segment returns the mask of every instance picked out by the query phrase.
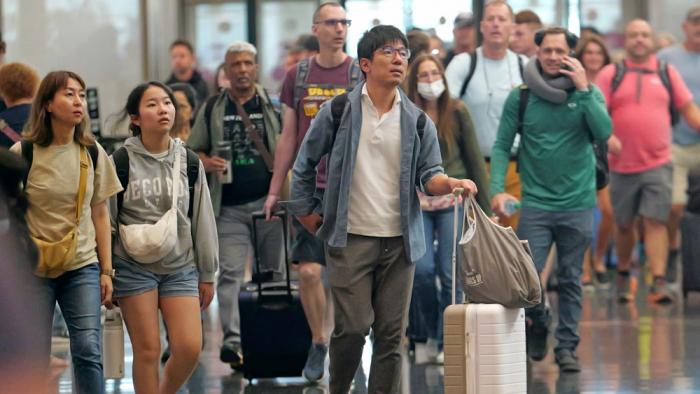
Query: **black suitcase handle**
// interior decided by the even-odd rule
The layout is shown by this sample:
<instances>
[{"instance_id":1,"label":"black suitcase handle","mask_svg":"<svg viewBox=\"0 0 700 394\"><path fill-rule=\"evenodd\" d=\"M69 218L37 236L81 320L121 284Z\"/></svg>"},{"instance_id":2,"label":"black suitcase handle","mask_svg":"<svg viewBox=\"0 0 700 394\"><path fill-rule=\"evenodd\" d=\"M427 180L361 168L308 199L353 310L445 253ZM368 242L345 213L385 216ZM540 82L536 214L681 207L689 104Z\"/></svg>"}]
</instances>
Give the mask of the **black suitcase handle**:
<instances>
[{"instance_id":1,"label":"black suitcase handle","mask_svg":"<svg viewBox=\"0 0 700 394\"><path fill-rule=\"evenodd\" d=\"M283 231L284 261L286 276L286 289L288 297L292 299L292 291L289 265L288 238L289 231L288 226L288 219L287 212L283 210L279 210L271 213L271 217L277 217L281 219ZM262 298L262 287L263 277L260 264L260 254L258 249L257 236L257 221L266 219L265 213L261 211L252 212L252 236L253 248L255 257L256 269L258 277L257 281L258 294L259 298Z\"/></svg>"}]
</instances>

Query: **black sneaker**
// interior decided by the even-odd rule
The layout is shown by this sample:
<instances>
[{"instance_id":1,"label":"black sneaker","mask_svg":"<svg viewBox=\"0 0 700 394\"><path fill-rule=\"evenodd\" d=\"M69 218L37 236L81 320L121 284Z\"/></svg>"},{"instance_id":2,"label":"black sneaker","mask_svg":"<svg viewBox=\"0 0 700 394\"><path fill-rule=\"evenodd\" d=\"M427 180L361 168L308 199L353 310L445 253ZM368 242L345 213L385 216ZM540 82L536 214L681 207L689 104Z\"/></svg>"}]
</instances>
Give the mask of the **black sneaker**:
<instances>
[{"instance_id":1,"label":"black sneaker","mask_svg":"<svg viewBox=\"0 0 700 394\"><path fill-rule=\"evenodd\" d=\"M610 281L605 271L601 272L596 271L595 274L595 278L597 283L600 288L604 289L608 289L610 286Z\"/></svg>"},{"instance_id":2,"label":"black sneaker","mask_svg":"<svg viewBox=\"0 0 700 394\"><path fill-rule=\"evenodd\" d=\"M546 324L537 324L532 321L527 327L526 337L527 345L527 355L534 361L542 361L546 356L548 352L548 343L549 325L551 318L547 310L548 315Z\"/></svg>"},{"instance_id":3,"label":"black sneaker","mask_svg":"<svg viewBox=\"0 0 700 394\"><path fill-rule=\"evenodd\" d=\"M574 351L568 349L564 349L557 352L555 358L556 362L559 366L561 372L572 373L577 373L581 371L581 368L577 357Z\"/></svg>"},{"instance_id":4,"label":"black sneaker","mask_svg":"<svg viewBox=\"0 0 700 394\"><path fill-rule=\"evenodd\" d=\"M238 371L242 370L243 366L243 356L241 347L240 343L234 342L229 343L224 343L220 350L220 359L222 362L230 364L231 368Z\"/></svg>"},{"instance_id":5,"label":"black sneaker","mask_svg":"<svg viewBox=\"0 0 700 394\"><path fill-rule=\"evenodd\" d=\"M324 344L320 344L312 343L308 353L306 364L302 372L303 376L310 382L317 382L323 377L325 365L325 359L328 352L328 347Z\"/></svg>"}]
</instances>

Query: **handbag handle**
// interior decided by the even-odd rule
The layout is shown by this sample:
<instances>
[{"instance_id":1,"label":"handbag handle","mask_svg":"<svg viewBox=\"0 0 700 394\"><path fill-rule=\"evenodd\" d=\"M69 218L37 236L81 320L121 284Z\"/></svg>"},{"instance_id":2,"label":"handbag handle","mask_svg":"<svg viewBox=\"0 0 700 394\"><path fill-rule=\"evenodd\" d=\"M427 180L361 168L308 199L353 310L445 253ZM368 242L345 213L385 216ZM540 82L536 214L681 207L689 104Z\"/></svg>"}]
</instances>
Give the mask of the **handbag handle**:
<instances>
[{"instance_id":1,"label":"handbag handle","mask_svg":"<svg viewBox=\"0 0 700 394\"><path fill-rule=\"evenodd\" d=\"M464 191L464 188L456 188L453 192L453 199L454 197L453 206L454 206L453 233L452 242L453 240L452 251L452 286L451 299L453 306L456 302L456 251L457 247L458 213L458 206L457 201Z\"/></svg>"}]
</instances>

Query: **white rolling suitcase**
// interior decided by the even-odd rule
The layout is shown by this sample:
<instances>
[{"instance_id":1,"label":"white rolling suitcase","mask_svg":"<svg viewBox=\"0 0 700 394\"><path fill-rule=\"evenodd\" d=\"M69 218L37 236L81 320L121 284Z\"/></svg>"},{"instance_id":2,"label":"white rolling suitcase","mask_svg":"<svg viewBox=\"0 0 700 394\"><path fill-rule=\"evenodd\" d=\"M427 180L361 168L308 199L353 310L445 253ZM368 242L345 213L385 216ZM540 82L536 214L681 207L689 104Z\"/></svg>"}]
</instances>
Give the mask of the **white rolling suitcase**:
<instances>
[{"instance_id":1,"label":"white rolling suitcase","mask_svg":"<svg viewBox=\"0 0 700 394\"><path fill-rule=\"evenodd\" d=\"M456 236L453 242L452 269L452 304L444 311L444 394L506 394L527 392L527 373L525 315L523 308L510 309L498 304L455 303L456 276ZM461 219L455 215L454 233L457 233L457 220Z\"/></svg>"}]
</instances>

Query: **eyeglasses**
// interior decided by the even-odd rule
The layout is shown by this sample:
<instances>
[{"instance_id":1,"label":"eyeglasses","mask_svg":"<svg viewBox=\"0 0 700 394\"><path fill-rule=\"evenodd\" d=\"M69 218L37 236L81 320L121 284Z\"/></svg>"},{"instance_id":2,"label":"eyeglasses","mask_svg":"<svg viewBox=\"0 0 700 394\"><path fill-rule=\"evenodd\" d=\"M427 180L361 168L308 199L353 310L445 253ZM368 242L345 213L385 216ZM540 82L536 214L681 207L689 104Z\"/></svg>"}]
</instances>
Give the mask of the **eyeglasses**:
<instances>
[{"instance_id":1,"label":"eyeglasses","mask_svg":"<svg viewBox=\"0 0 700 394\"><path fill-rule=\"evenodd\" d=\"M419 73L417 75L417 79L420 80L426 80L430 78L432 76L440 77L442 76L440 71L436 69L429 72L425 72Z\"/></svg>"},{"instance_id":2,"label":"eyeglasses","mask_svg":"<svg viewBox=\"0 0 700 394\"><path fill-rule=\"evenodd\" d=\"M339 23L344 26L346 27L350 26L352 21L348 19L325 19L327 20L322 20L314 22L314 24L323 24L328 27L334 27Z\"/></svg>"},{"instance_id":3,"label":"eyeglasses","mask_svg":"<svg viewBox=\"0 0 700 394\"><path fill-rule=\"evenodd\" d=\"M411 51L407 48L395 48L389 45L386 45L378 49L382 54L388 57L394 57L395 53L398 53L401 59L406 60L410 59Z\"/></svg>"}]
</instances>

